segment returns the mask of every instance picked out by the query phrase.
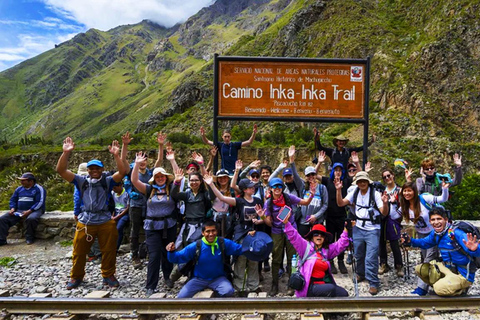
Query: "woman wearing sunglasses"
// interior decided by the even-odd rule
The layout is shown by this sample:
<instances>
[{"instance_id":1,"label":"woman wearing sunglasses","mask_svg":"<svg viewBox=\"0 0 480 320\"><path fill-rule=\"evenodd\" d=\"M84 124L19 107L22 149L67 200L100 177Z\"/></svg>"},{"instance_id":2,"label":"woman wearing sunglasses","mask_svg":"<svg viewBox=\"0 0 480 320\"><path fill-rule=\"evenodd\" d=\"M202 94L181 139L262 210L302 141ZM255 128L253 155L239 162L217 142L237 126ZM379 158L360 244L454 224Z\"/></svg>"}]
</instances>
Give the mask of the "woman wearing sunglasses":
<instances>
[{"instance_id":1,"label":"woman wearing sunglasses","mask_svg":"<svg viewBox=\"0 0 480 320\"><path fill-rule=\"evenodd\" d=\"M283 260L284 253L283 248L286 247L287 255L287 267L288 275L291 275L291 260L296 251L288 240L284 232L284 222L277 218L281 210L286 206L291 208L295 205L309 205L313 198L315 191L314 187L311 191L311 196L307 199L301 199L298 197L284 192L285 187L281 178L274 178L270 180L269 185L271 189L271 196L265 204L263 209L260 205L256 206L256 212L267 225L272 227L272 237L274 246L272 254L272 284L270 294L271 297L278 293L278 287L279 279L278 272ZM296 224L292 215L289 215L287 218L296 230Z\"/></svg>"},{"instance_id":2,"label":"woman wearing sunglasses","mask_svg":"<svg viewBox=\"0 0 480 320\"><path fill-rule=\"evenodd\" d=\"M430 193L435 196L439 196L442 192L442 181L438 176L438 172L436 171L435 162L431 159L426 159L422 161L421 166L423 177L417 178L416 182L417 188L419 194L426 193ZM450 184L451 187L455 186L461 183L462 177L463 177L461 156L456 152L453 157L454 162L455 166L455 175L453 179Z\"/></svg>"}]
</instances>

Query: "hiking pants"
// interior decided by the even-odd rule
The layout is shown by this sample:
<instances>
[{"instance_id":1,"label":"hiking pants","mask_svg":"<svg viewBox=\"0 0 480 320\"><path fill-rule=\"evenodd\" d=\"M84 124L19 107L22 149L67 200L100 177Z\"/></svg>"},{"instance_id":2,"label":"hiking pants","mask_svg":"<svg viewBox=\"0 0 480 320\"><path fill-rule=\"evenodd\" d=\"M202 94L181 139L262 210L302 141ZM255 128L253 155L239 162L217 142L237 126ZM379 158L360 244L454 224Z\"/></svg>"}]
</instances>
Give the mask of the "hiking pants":
<instances>
[{"instance_id":1,"label":"hiking pants","mask_svg":"<svg viewBox=\"0 0 480 320\"><path fill-rule=\"evenodd\" d=\"M293 256L296 252L294 248L284 233L278 234L273 234L272 232L271 236L273 241L272 262L272 285L278 285L279 279L278 271L279 271L281 265L283 265L284 253L284 248L286 248L287 258L287 272L290 276L291 272L291 261Z\"/></svg>"},{"instance_id":2,"label":"hiking pants","mask_svg":"<svg viewBox=\"0 0 480 320\"><path fill-rule=\"evenodd\" d=\"M36 229L38 225L40 216L43 214L42 210L36 210L31 213L25 220L24 224L26 229L25 234L26 240L35 241L35 235ZM7 239L9 229L22 220L22 218L15 215L11 215L7 213L0 217L0 242L6 242L6 237Z\"/></svg>"}]
</instances>

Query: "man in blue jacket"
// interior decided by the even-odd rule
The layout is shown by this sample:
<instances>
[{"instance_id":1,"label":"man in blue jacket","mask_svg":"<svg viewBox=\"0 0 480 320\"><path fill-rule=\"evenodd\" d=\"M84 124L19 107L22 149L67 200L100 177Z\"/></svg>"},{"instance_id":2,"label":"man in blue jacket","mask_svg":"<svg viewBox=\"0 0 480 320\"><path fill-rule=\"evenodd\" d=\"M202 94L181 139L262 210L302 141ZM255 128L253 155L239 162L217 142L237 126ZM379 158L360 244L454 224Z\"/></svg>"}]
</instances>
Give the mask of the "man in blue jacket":
<instances>
[{"instance_id":1,"label":"man in blue jacket","mask_svg":"<svg viewBox=\"0 0 480 320\"><path fill-rule=\"evenodd\" d=\"M437 263L423 264L416 267L416 273L427 283L432 286L436 294L440 296L457 296L465 293L474 281L476 268L474 258L480 257L479 239L470 233L467 233L459 228L453 228L448 219L446 211L441 207L435 207L429 212L430 222L434 230L427 237L420 239L409 238L409 236L404 236L402 240L405 244L425 249L438 246L440 252L444 263Z\"/></svg>"},{"instance_id":2,"label":"man in blue jacket","mask_svg":"<svg viewBox=\"0 0 480 320\"><path fill-rule=\"evenodd\" d=\"M185 284L178 294L178 298L188 298L193 297L196 293L208 288L212 289L219 297L228 297L234 295L234 289L230 281L228 280L224 271L224 258L220 249L217 236L218 232L215 221L206 221L202 227L202 235L203 235L200 252L193 270L193 278ZM172 242L167 245L166 249L168 252L168 260L172 263L178 264L181 263L187 263L195 258L196 252L196 242L190 244L180 251L175 252L175 244ZM225 249L224 255L242 255L242 245L236 243L228 239L224 239Z\"/></svg>"},{"instance_id":3,"label":"man in blue jacket","mask_svg":"<svg viewBox=\"0 0 480 320\"><path fill-rule=\"evenodd\" d=\"M45 202L46 194L44 188L36 183L36 177L30 172L25 172L19 179L21 182L22 186L18 187L10 199L10 211L1 217L0 218L0 246L7 244L6 238L8 234L8 230L23 218L25 218L26 231L25 235L27 244L33 244L35 237L35 233L40 217L45 211Z\"/></svg>"}]
</instances>

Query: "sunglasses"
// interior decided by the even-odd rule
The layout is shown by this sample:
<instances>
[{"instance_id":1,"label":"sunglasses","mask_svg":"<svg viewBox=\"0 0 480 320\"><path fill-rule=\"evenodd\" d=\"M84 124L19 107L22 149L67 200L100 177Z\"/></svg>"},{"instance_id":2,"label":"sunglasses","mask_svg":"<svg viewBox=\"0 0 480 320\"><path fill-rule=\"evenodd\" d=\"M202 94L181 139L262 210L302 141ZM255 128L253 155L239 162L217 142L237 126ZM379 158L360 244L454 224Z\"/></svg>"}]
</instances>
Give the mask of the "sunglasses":
<instances>
[{"instance_id":1,"label":"sunglasses","mask_svg":"<svg viewBox=\"0 0 480 320\"><path fill-rule=\"evenodd\" d=\"M313 237L318 236L324 237L324 234L320 232L313 232L312 235Z\"/></svg>"},{"instance_id":2,"label":"sunglasses","mask_svg":"<svg viewBox=\"0 0 480 320\"><path fill-rule=\"evenodd\" d=\"M270 188L274 189L283 189L283 186L281 185L275 185Z\"/></svg>"},{"instance_id":3,"label":"sunglasses","mask_svg":"<svg viewBox=\"0 0 480 320\"><path fill-rule=\"evenodd\" d=\"M254 179L259 179L260 176L258 175L252 175L251 178Z\"/></svg>"},{"instance_id":4,"label":"sunglasses","mask_svg":"<svg viewBox=\"0 0 480 320\"><path fill-rule=\"evenodd\" d=\"M431 171L435 170L435 167L429 167L424 169L426 171Z\"/></svg>"},{"instance_id":5,"label":"sunglasses","mask_svg":"<svg viewBox=\"0 0 480 320\"><path fill-rule=\"evenodd\" d=\"M382 176L383 181L384 180L389 179L393 176L390 174L389 174L385 176Z\"/></svg>"},{"instance_id":6,"label":"sunglasses","mask_svg":"<svg viewBox=\"0 0 480 320\"><path fill-rule=\"evenodd\" d=\"M349 169L348 172L355 172L357 170L355 169Z\"/></svg>"}]
</instances>

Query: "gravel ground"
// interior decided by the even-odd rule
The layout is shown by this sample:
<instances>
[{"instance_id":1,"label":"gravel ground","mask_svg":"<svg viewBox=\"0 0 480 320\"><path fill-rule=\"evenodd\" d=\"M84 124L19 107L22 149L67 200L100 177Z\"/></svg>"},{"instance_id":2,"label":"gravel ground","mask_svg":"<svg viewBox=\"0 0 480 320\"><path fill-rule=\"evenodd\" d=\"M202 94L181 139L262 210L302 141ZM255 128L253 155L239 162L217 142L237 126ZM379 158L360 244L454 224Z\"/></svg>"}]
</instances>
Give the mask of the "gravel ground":
<instances>
[{"instance_id":1,"label":"gravel ground","mask_svg":"<svg viewBox=\"0 0 480 320\"><path fill-rule=\"evenodd\" d=\"M58 243L47 241L38 241L33 245L26 245L24 240L9 240L9 244L0 248L0 257L12 257L16 259L10 267L0 267L0 290L9 290L12 296L27 296L34 293L42 293L51 292L53 297L82 297L95 290L107 290L102 284L100 265L92 262L87 263L84 283L77 289L67 291L65 283L68 279L71 266L71 247L63 247ZM145 298L146 261L142 269L134 269L128 253L122 253L117 258L117 271L116 275L121 285L119 288L110 289L112 298ZM416 286L416 278L412 276L408 279L398 278L392 270L390 272L380 276L381 288L378 296L403 296L407 299L418 297L410 293ZM335 281L349 292L350 296L354 296L354 287L351 275L351 269L348 265L349 275L335 275ZM186 278L181 278L175 285L174 289L168 289L160 279L158 291L167 293L167 298L174 298L183 284ZM466 312L441 314L443 319L453 319L458 320L471 319L470 315ZM359 297L372 297L368 292L368 283L363 282L359 284ZM417 319L406 313L393 313L388 315L390 319ZM413 264L419 260L419 251L413 249L410 253L410 261L412 265L409 271L413 274ZM270 288L271 277L270 273L265 273L265 280L261 284L262 291L268 292ZM469 294L476 295L480 294L479 276L477 272L477 279ZM298 319L298 315L288 314L278 314L271 318L280 319ZM280 292L285 292L288 278L285 276L280 279ZM223 315L216 319L239 319L239 315ZM355 319L358 315L352 314L347 316L338 316L337 319ZM162 318L169 319L176 319L171 315ZM17 319L31 318L22 316ZM281 293L277 296L287 296ZM115 315L108 318L116 318ZM391 260L390 266L394 265Z\"/></svg>"}]
</instances>

